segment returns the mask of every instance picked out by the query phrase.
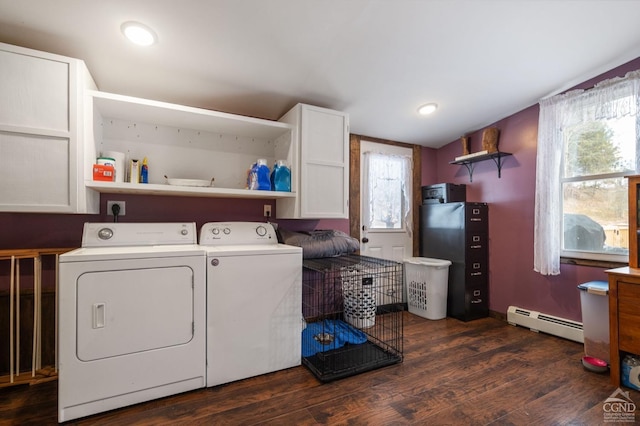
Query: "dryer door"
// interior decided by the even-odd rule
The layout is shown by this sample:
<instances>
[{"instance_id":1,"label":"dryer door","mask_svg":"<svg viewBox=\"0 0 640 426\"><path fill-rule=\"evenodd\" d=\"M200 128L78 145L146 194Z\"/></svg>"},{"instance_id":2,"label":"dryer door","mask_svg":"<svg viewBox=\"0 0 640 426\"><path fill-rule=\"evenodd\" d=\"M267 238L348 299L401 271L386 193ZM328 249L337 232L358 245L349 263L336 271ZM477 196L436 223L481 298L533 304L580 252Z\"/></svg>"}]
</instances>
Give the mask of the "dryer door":
<instances>
[{"instance_id":1,"label":"dryer door","mask_svg":"<svg viewBox=\"0 0 640 426\"><path fill-rule=\"evenodd\" d=\"M194 322L193 270L186 266L131 269L83 273L77 280L77 358L83 361L91 361L110 357L114 357L188 343L193 338Z\"/></svg>"}]
</instances>

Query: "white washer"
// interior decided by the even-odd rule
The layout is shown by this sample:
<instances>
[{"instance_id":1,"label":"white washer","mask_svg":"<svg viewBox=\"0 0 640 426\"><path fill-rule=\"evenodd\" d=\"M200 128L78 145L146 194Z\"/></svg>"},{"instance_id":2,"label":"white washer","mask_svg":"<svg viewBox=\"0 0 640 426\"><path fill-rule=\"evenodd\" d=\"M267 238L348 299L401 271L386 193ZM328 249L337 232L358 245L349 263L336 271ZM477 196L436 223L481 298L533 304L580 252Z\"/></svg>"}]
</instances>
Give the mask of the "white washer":
<instances>
[{"instance_id":1,"label":"white washer","mask_svg":"<svg viewBox=\"0 0 640 426\"><path fill-rule=\"evenodd\" d=\"M197 243L196 223L85 223L82 247L60 256L59 275L59 374L58 417L60 422L206 386L206 288L205 253Z\"/></svg>"},{"instance_id":2,"label":"white washer","mask_svg":"<svg viewBox=\"0 0 640 426\"><path fill-rule=\"evenodd\" d=\"M202 225L199 244L207 250L207 386L213 386L296 366L301 364L302 298L302 248L294 246L279 244L273 226L267 223L241 222L213 222Z\"/></svg>"}]
</instances>

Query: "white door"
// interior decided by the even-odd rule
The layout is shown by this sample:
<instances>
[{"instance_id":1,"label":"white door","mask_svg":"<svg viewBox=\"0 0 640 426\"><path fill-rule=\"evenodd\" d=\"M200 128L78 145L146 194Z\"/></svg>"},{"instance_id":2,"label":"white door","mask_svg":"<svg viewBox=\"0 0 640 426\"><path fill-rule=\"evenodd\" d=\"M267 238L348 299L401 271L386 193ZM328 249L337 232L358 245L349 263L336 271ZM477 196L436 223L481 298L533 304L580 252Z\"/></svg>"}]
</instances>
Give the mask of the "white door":
<instances>
[{"instance_id":1,"label":"white door","mask_svg":"<svg viewBox=\"0 0 640 426\"><path fill-rule=\"evenodd\" d=\"M82 274L77 281L77 357L82 361L93 361L106 358L121 356L186 344L194 338L194 273L190 267L182 265L144 269L128 269L109 271L95 271Z\"/></svg>"},{"instance_id":2,"label":"white door","mask_svg":"<svg viewBox=\"0 0 640 426\"><path fill-rule=\"evenodd\" d=\"M369 256L398 261L412 256L412 172L412 149L393 145L362 141L360 149L361 179L360 231L361 253Z\"/></svg>"}]
</instances>

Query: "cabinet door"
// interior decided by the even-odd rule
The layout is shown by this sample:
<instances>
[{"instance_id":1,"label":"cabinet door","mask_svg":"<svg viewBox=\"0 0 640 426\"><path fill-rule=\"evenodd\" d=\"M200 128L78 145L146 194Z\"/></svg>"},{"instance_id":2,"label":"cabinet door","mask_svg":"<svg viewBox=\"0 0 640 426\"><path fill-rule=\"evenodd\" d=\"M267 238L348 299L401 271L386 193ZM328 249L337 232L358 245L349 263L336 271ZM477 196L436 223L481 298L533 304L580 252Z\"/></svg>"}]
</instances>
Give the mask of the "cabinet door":
<instances>
[{"instance_id":1,"label":"cabinet door","mask_svg":"<svg viewBox=\"0 0 640 426\"><path fill-rule=\"evenodd\" d=\"M70 207L72 200L69 171L71 167L69 159L70 143L69 138L0 131L0 192L2 196L0 211L44 211L58 212L67 211Z\"/></svg>"},{"instance_id":2,"label":"cabinet door","mask_svg":"<svg viewBox=\"0 0 640 426\"><path fill-rule=\"evenodd\" d=\"M349 162L348 139L348 116L343 113L322 108L306 106L302 110L300 133L300 143L301 161L300 165L301 183L299 191L301 206L301 216L307 218L348 218L348 179Z\"/></svg>"},{"instance_id":3,"label":"cabinet door","mask_svg":"<svg viewBox=\"0 0 640 426\"><path fill-rule=\"evenodd\" d=\"M0 142L0 191L3 195L0 201L0 211L31 212L97 212L97 198L91 200L95 205L87 208L85 194L81 192L82 182L79 166L82 153L79 139L82 122L78 117L78 104L81 100L82 88L80 83L93 84L82 61L8 45L0 44Z\"/></svg>"},{"instance_id":4,"label":"cabinet door","mask_svg":"<svg viewBox=\"0 0 640 426\"><path fill-rule=\"evenodd\" d=\"M65 132L69 130L69 67L68 63L0 50L0 91L3 95L0 104L0 124L43 129L56 130Z\"/></svg>"},{"instance_id":5,"label":"cabinet door","mask_svg":"<svg viewBox=\"0 0 640 426\"><path fill-rule=\"evenodd\" d=\"M636 354L640 354L640 314L637 309L640 304L640 284L618 280L618 294L617 298L618 304L618 333L619 349L625 351Z\"/></svg>"}]
</instances>

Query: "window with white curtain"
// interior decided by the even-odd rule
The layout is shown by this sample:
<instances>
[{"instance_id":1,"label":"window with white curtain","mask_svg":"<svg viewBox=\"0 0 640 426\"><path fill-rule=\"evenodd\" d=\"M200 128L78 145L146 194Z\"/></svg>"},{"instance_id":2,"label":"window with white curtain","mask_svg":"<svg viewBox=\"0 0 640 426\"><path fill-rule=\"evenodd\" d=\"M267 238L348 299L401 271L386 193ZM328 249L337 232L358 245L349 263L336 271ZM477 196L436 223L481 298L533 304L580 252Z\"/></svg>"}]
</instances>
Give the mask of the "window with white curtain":
<instances>
[{"instance_id":1,"label":"window with white curtain","mask_svg":"<svg viewBox=\"0 0 640 426\"><path fill-rule=\"evenodd\" d=\"M370 152L365 152L364 157L363 168L368 190L366 194L362 194L365 208L363 210L363 223L370 229L402 229L411 232L411 224L408 216L410 212L409 206L410 194L407 187L407 182L411 182L411 159L407 157Z\"/></svg>"},{"instance_id":2,"label":"window with white curtain","mask_svg":"<svg viewBox=\"0 0 640 426\"><path fill-rule=\"evenodd\" d=\"M627 182L624 176L636 174L639 169L638 149L640 130L638 118L640 79L640 71L633 71L624 77L603 81L591 89L573 91L543 100L540 104L536 181L534 252L534 270L544 275L556 275L560 273L560 256L566 257L628 262L628 225Z\"/></svg>"}]
</instances>

